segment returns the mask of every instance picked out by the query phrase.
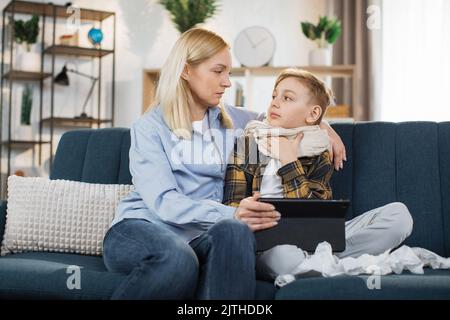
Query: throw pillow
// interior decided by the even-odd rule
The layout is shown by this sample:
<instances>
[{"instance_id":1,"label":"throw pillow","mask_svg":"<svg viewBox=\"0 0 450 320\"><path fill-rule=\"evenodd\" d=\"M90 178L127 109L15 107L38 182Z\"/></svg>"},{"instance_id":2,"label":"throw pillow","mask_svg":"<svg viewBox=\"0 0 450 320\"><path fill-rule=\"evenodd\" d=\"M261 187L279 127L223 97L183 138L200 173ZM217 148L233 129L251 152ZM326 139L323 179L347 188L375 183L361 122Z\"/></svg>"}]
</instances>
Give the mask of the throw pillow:
<instances>
[{"instance_id":1,"label":"throw pillow","mask_svg":"<svg viewBox=\"0 0 450 320\"><path fill-rule=\"evenodd\" d=\"M114 217L118 203L123 198L133 189L133 185L103 184L98 184L64 180L51 180L40 177L29 177L9 176L8 181L8 200L5 232L1 247L1 255L29 251L40 251L74 253L90 255L102 255L103 239Z\"/></svg>"}]
</instances>

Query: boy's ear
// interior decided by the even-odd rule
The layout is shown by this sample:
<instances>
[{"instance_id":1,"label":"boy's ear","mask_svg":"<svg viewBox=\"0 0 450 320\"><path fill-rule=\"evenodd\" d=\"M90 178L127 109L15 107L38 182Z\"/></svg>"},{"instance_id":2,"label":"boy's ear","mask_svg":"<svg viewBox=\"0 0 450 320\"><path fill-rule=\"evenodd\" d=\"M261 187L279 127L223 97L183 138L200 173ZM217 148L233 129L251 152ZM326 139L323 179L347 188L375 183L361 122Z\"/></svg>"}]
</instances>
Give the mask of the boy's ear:
<instances>
[{"instance_id":1,"label":"boy's ear","mask_svg":"<svg viewBox=\"0 0 450 320\"><path fill-rule=\"evenodd\" d=\"M307 117L305 122L310 125L317 123L317 122L320 118L322 114L322 108L318 105L314 105L308 113Z\"/></svg>"},{"instance_id":2,"label":"boy's ear","mask_svg":"<svg viewBox=\"0 0 450 320\"><path fill-rule=\"evenodd\" d=\"M187 64L184 67L183 71L181 75L182 78L187 81L189 80L189 68Z\"/></svg>"}]
</instances>

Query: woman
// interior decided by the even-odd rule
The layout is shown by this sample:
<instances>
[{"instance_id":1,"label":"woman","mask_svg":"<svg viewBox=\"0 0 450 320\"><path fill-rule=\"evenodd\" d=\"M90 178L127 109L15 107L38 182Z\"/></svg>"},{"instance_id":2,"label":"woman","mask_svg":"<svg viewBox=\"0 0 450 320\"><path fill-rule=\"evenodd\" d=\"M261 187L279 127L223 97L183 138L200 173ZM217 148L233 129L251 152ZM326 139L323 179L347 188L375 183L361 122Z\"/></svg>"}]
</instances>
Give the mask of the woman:
<instances>
[{"instance_id":1,"label":"woman","mask_svg":"<svg viewBox=\"0 0 450 320\"><path fill-rule=\"evenodd\" d=\"M253 299L255 290L255 249L253 231L269 228L277 224L280 214L269 204L257 202L257 196L242 200L237 208L221 204L226 163L233 147L235 129L244 128L247 122L256 118L256 114L237 108L219 106L224 91L231 86L229 75L231 67L231 57L229 47L223 39L214 33L203 29L190 29L178 39L162 69L156 95L157 105L135 122L131 127L130 170L135 190L119 204L116 217L104 240L104 262L109 271L129 274L112 297L120 299L187 299L191 298L210 299ZM335 165L341 167L345 152L342 142L331 128L326 125L331 133L336 156Z\"/></svg>"}]
</instances>

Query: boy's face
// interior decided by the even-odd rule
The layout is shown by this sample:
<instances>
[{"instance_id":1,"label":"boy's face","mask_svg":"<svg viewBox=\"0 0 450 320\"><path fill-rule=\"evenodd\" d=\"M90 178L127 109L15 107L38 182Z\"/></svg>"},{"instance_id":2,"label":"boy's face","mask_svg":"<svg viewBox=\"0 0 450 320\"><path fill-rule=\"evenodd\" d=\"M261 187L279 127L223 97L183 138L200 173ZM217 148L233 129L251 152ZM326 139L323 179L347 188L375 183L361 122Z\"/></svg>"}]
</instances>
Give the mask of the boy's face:
<instances>
[{"instance_id":1,"label":"boy's face","mask_svg":"<svg viewBox=\"0 0 450 320\"><path fill-rule=\"evenodd\" d=\"M302 126L310 125L315 122L313 121L318 119L316 110L321 108L310 103L310 93L308 88L295 78L289 77L281 81L275 89L272 96L272 101L267 113L267 118L270 125L275 127L290 128L294 128Z\"/></svg>"}]
</instances>

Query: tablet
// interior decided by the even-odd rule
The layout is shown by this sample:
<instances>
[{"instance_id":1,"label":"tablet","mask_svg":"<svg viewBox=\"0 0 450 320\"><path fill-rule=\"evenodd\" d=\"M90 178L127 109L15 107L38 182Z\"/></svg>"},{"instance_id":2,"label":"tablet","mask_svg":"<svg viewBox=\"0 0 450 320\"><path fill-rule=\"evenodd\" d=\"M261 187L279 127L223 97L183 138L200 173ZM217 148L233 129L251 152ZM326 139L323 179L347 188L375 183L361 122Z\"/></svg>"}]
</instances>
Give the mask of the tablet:
<instances>
[{"instance_id":1,"label":"tablet","mask_svg":"<svg viewBox=\"0 0 450 320\"><path fill-rule=\"evenodd\" d=\"M277 245L287 244L294 245L309 252L314 252L319 243L325 241L329 242L334 252L341 252L345 250L345 217L350 204L350 200L329 200L278 198L260 198L259 201L269 203L275 206L276 210L281 213L281 218L275 227L255 232L255 235L258 251L267 250Z\"/></svg>"}]
</instances>

